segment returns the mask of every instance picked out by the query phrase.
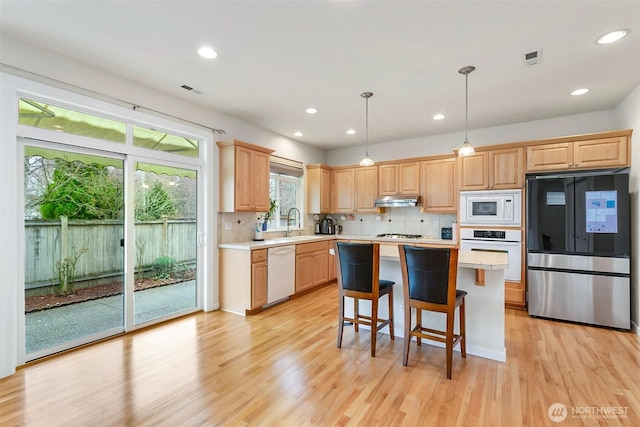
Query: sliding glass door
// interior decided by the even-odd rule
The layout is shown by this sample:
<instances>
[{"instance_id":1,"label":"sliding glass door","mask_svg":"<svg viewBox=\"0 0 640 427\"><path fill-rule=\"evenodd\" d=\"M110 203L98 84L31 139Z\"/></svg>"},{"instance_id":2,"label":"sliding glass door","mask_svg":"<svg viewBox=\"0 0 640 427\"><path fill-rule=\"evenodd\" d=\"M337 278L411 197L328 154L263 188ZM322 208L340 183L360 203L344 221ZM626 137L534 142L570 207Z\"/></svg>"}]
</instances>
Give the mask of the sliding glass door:
<instances>
[{"instance_id":1,"label":"sliding glass door","mask_svg":"<svg viewBox=\"0 0 640 427\"><path fill-rule=\"evenodd\" d=\"M138 325L172 317L198 309L197 267L198 263L197 204L198 168L178 167L151 161L128 160L127 156L100 154L89 150L71 149L59 144L24 145L24 209L25 285L24 348L27 361L131 329ZM133 233L126 233L127 216L134 217L131 221ZM126 162L133 163L133 173L126 173ZM133 189L133 197L125 197L125 188ZM133 251L124 251L126 243L134 247ZM134 201L129 207L127 200Z\"/></svg>"},{"instance_id":2,"label":"sliding glass door","mask_svg":"<svg viewBox=\"0 0 640 427\"><path fill-rule=\"evenodd\" d=\"M165 166L148 162L135 162L135 263L134 323L137 324L197 308L197 170Z\"/></svg>"},{"instance_id":3,"label":"sliding glass door","mask_svg":"<svg viewBox=\"0 0 640 427\"><path fill-rule=\"evenodd\" d=\"M94 154L86 150L69 150L60 146L43 144L39 146L24 145L24 267L25 287L24 347L27 360L35 358L124 331L124 268L123 247L124 225L124 159L120 157Z\"/></svg>"}]
</instances>

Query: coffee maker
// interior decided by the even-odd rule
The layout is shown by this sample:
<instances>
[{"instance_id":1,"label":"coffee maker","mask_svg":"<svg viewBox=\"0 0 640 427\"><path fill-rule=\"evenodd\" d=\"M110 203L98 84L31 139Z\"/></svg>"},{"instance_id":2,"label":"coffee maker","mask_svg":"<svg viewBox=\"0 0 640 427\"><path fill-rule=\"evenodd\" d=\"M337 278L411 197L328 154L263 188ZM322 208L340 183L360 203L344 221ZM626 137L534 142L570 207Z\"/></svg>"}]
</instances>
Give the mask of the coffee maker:
<instances>
[{"instance_id":1,"label":"coffee maker","mask_svg":"<svg viewBox=\"0 0 640 427\"><path fill-rule=\"evenodd\" d=\"M320 221L319 232L319 234L335 234L335 225L332 219L330 218L325 218Z\"/></svg>"}]
</instances>

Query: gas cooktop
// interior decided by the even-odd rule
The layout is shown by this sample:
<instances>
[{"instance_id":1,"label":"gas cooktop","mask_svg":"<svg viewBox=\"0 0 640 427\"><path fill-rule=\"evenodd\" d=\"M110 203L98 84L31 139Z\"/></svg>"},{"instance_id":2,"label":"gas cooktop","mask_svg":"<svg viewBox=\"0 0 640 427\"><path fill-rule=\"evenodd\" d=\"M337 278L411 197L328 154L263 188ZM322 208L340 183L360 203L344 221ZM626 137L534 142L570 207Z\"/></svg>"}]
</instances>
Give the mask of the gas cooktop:
<instances>
[{"instance_id":1,"label":"gas cooktop","mask_svg":"<svg viewBox=\"0 0 640 427\"><path fill-rule=\"evenodd\" d=\"M422 237L422 235L416 234L412 234L390 233L382 233L384 234L379 234L375 237L383 238L402 239L417 239Z\"/></svg>"}]
</instances>

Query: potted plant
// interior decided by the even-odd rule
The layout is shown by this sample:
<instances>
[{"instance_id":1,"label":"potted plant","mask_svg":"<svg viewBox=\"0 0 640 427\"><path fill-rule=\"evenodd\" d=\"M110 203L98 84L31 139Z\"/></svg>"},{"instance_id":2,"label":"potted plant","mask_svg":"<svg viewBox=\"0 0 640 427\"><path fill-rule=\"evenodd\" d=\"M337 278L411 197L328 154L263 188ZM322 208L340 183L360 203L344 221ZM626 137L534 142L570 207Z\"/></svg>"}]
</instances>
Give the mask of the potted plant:
<instances>
[{"instance_id":1,"label":"potted plant","mask_svg":"<svg viewBox=\"0 0 640 427\"><path fill-rule=\"evenodd\" d=\"M262 224L263 231L266 231L268 221L275 217L276 210L277 208L277 203L276 199L272 198L270 198L269 211L265 213L263 219L264 219L263 226Z\"/></svg>"}]
</instances>

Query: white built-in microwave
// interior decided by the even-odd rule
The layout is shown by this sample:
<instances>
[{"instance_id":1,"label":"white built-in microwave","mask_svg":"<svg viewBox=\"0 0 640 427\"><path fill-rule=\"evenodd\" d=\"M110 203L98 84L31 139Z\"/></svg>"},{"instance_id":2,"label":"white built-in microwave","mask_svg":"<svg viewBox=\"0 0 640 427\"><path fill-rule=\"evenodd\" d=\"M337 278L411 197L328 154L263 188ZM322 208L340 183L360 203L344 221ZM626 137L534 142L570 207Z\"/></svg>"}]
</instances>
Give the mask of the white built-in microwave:
<instances>
[{"instance_id":1,"label":"white built-in microwave","mask_svg":"<svg viewBox=\"0 0 640 427\"><path fill-rule=\"evenodd\" d=\"M522 205L522 189L509 190L466 191L460 192L460 225L486 226L496 226L521 227Z\"/></svg>"}]
</instances>

